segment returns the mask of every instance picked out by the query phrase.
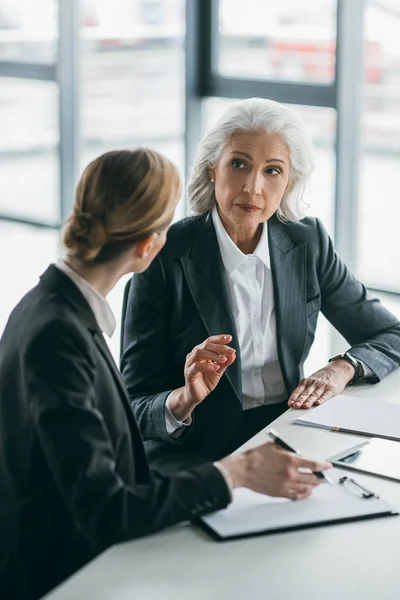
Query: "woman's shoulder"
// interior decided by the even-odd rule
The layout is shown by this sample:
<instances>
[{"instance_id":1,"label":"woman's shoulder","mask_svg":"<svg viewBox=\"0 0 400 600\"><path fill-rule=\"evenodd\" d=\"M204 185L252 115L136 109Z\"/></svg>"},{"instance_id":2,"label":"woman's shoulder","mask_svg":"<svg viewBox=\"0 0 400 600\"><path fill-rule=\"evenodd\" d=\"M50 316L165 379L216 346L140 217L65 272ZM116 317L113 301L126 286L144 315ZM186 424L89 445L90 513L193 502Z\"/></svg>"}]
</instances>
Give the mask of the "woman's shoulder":
<instances>
[{"instance_id":1,"label":"woman's shoulder","mask_svg":"<svg viewBox=\"0 0 400 600\"><path fill-rule=\"evenodd\" d=\"M168 232L167 241L161 254L169 254L173 255L178 254L181 256L189 252L193 244L194 238L204 230L210 226L210 221L207 215L202 215L198 216L192 216L186 217L174 223L170 228Z\"/></svg>"},{"instance_id":2,"label":"woman's shoulder","mask_svg":"<svg viewBox=\"0 0 400 600\"><path fill-rule=\"evenodd\" d=\"M320 245L321 241L325 241L329 236L323 224L317 217L308 216L298 221L280 221L280 223L285 232L291 239L295 243L299 243L303 241L307 243Z\"/></svg>"}]
</instances>

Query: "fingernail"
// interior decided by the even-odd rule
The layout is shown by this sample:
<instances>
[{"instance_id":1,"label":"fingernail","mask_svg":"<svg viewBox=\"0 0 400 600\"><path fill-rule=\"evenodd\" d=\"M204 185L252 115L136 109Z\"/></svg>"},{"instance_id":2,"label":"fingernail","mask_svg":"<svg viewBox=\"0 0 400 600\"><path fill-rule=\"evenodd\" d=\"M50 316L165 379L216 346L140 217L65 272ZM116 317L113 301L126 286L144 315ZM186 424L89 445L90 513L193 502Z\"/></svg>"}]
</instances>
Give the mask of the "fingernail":
<instances>
[{"instance_id":1,"label":"fingernail","mask_svg":"<svg viewBox=\"0 0 400 600\"><path fill-rule=\"evenodd\" d=\"M309 407L310 406L308 402L305 402L303 406L305 407Z\"/></svg>"},{"instance_id":2,"label":"fingernail","mask_svg":"<svg viewBox=\"0 0 400 600\"><path fill-rule=\"evenodd\" d=\"M295 406L300 407L301 405L301 403L300 402L296 402L295 405Z\"/></svg>"},{"instance_id":3,"label":"fingernail","mask_svg":"<svg viewBox=\"0 0 400 600\"><path fill-rule=\"evenodd\" d=\"M226 335L224 335L223 338L224 339L226 340L229 339L230 336Z\"/></svg>"},{"instance_id":4,"label":"fingernail","mask_svg":"<svg viewBox=\"0 0 400 600\"><path fill-rule=\"evenodd\" d=\"M220 365L214 364L213 365L213 369L215 370L219 370L220 367L218 366Z\"/></svg>"}]
</instances>

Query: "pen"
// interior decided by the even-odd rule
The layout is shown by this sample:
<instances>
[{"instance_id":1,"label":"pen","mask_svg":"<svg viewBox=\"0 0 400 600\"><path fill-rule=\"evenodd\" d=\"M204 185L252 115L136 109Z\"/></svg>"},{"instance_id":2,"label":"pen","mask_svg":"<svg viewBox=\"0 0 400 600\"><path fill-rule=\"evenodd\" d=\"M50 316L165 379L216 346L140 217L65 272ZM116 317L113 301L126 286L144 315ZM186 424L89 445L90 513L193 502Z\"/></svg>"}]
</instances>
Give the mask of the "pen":
<instances>
[{"instance_id":1,"label":"pen","mask_svg":"<svg viewBox=\"0 0 400 600\"><path fill-rule=\"evenodd\" d=\"M291 446L280 437L278 433L275 430L271 429L266 433L274 440L274 442L282 448L299 456L300 452ZM327 482L327 483L334 484L334 482L331 478L321 471L313 471L317 478L321 479Z\"/></svg>"}]
</instances>

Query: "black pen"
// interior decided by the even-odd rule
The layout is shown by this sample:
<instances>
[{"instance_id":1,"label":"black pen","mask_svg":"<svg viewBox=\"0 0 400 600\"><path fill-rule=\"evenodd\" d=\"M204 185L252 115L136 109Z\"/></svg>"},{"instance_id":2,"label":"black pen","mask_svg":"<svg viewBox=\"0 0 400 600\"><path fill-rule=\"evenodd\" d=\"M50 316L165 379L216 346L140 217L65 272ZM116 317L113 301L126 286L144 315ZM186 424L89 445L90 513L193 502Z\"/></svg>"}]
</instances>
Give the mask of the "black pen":
<instances>
[{"instance_id":1,"label":"black pen","mask_svg":"<svg viewBox=\"0 0 400 600\"><path fill-rule=\"evenodd\" d=\"M297 455L301 453L291 446L280 437L278 433L275 430L271 429L266 433L273 438L274 442L282 448ZM331 478L321 471L313 471L317 478L321 479L327 482L327 483L334 484L334 482Z\"/></svg>"}]
</instances>

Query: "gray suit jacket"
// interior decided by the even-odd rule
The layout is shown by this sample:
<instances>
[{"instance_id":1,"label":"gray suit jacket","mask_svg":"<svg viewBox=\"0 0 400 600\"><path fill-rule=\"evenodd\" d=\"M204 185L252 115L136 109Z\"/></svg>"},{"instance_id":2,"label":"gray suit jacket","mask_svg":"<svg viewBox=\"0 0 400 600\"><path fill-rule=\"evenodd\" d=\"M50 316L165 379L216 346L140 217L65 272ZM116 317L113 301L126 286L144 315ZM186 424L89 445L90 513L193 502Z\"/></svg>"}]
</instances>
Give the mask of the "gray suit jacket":
<instances>
[{"instance_id":1,"label":"gray suit jacket","mask_svg":"<svg viewBox=\"0 0 400 600\"><path fill-rule=\"evenodd\" d=\"M133 276L123 323L123 340L122 373L130 395L133 410L141 431L150 463L165 471L180 469L217 457L220 450L224 448L240 422L242 409L240 350L219 248L212 220L206 216L186 218L171 227L165 247L147 272ZM314 339L318 316L320 311L348 341L352 354L371 368L377 382L400 364L400 322L377 299L370 297L365 288L347 268L335 252L327 232L316 218L307 218L297 223L282 223L274 215L269 222L269 241L276 313L278 353L288 395L296 387L303 375L303 365ZM169 436L165 428L164 405L169 392L184 385L183 369L187 353L209 336L223 333L231 334L238 357L225 373L217 387L194 411L192 425L179 440Z\"/></svg>"}]
</instances>

